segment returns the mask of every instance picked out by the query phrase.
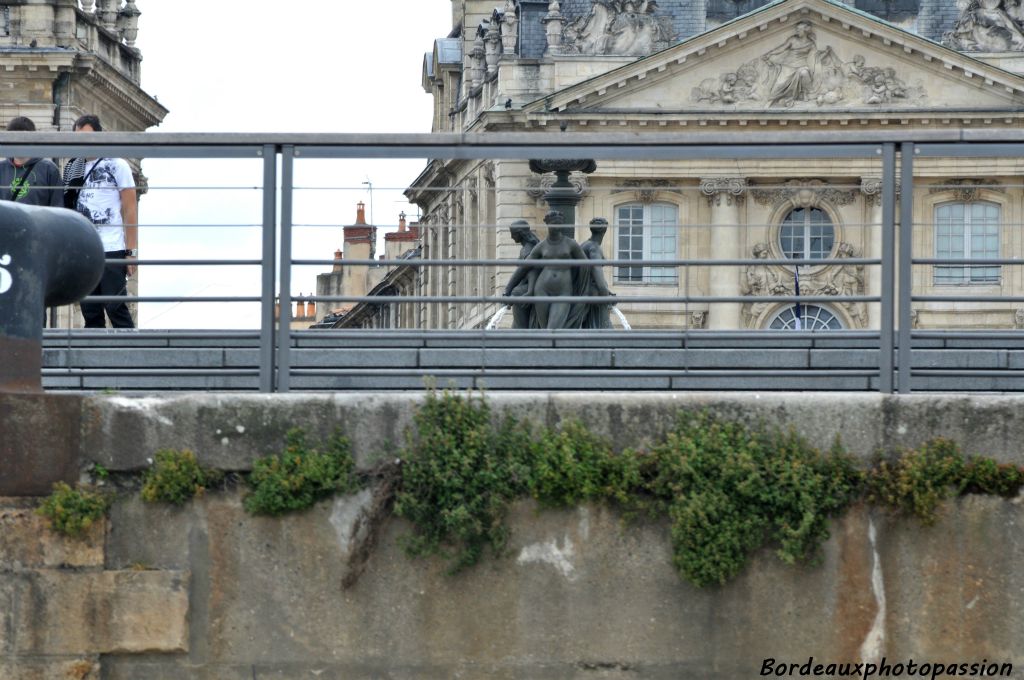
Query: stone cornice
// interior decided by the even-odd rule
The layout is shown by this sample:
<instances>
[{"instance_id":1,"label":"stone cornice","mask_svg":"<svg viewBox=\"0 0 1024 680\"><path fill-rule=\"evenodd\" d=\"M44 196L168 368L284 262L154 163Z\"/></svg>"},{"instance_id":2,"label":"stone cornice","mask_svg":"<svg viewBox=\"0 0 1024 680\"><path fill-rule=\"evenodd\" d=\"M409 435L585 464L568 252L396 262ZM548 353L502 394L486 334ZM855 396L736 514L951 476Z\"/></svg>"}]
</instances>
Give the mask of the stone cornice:
<instances>
[{"instance_id":1,"label":"stone cornice","mask_svg":"<svg viewBox=\"0 0 1024 680\"><path fill-rule=\"evenodd\" d=\"M136 115L142 122L143 129L159 124L170 111L149 95L137 84L101 59L92 54L80 54L75 63L75 70L89 79L94 86L108 95L113 102Z\"/></svg>"}]
</instances>

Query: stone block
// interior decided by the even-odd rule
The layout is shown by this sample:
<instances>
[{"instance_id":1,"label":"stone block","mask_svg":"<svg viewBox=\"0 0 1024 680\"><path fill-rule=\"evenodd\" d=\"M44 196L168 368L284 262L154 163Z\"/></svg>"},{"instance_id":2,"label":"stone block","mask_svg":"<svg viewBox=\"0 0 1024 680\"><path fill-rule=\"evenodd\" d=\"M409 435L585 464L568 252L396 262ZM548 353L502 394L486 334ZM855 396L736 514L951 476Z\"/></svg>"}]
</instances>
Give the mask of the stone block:
<instances>
[{"instance_id":1,"label":"stone block","mask_svg":"<svg viewBox=\"0 0 1024 680\"><path fill-rule=\"evenodd\" d=\"M136 366L142 366L172 368L207 368L224 366L224 351L220 349L185 348L163 349L130 347L114 349L93 348L88 351L72 350L68 359L71 364L83 368L122 368Z\"/></svg>"},{"instance_id":2,"label":"stone block","mask_svg":"<svg viewBox=\"0 0 1024 680\"><path fill-rule=\"evenodd\" d=\"M23 573L21 605L16 612L14 626L16 633L14 652L21 656L165 652L188 651L189 572L175 571L129 571L77 572L61 570L38 570Z\"/></svg>"},{"instance_id":3,"label":"stone block","mask_svg":"<svg viewBox=\"0 0 1024 680\"><path fill-rule=\"evenodd\" d=\"M936 350L922 350L913 352L911 359L913 368L930 368L953 369L967 368L976 369L990 369L1005 368L1008 362L1007 352L998 350L962 350L958 351Z\"/></svg>"},{"instance_id":4,"label":"stone block","mask_svg":"<svg viewBox=\"0 0 1024 680\"><path fill-rule=\"evenodd\" d=\"M94 658L77 658L64 660L44 659L0 659L0 676L5 680L100 680L100 663Z\"/></svg>"},{"instance_id":5,"label":"stone block","mask_svg":"<svg viewBox=\"0 0 1024 680\"><path fill-rule=\"evenodd\" d=\"M14 394L0 392L0 486L0 496L38 496L50 494L54 483L59 481L72 482L79 476L79 446L82 398L70 395Z\"/></svg>"},{"instance_id":6,"label":"stone block","mask_svg":"<svg viewBox=\"0 0 1024 680\"><path fill-rule=\"evenodd\" d=\"M877 368L880 361L880 353L878 349L871 350L867 349L812 349L810 353L810 369L836 368L843 369L868 368Z\"/></svg>"},{"instance_id":7,"label":"stone block","mask_svg":"<svg viewBox=\"0 0 1024 680\"><path fill-rule=\"evenodd\" d=\"M364 347L347 347L343 349L293 349L290 354L291 366L298 368L371 368L375 367L392 368L417 367L418 357L416 349L372 349Z\"/></svg>"},{"instance_id":8,"label":"stone block","mask_svg":"<svg viewBox=\"0 0 1024 680\"><path fill-rule=\"evenodd\" d=\"M593 368L611 368L611 350L586 350L527 349L521 350L496 349L483 351L466 349L460 350L425 349L420 351L420 362L423 367L505 367L528 368L574 368L578 367Z\"/></svg>"},{"instance_id":9,"label":"stone block","mask_svg":"<svg viewBox=\"0 0 1024 680\"><path fill-rule=\"evenodd\" d=\"M49 529L49 521L36 513L36 503L20 499L0 499L0 570L11 570L66 567L78 568L87 567L102 567L104 562L104 537L106 529L106 520L97 521L86 536L78 538L69 538Z\"/></svg>"}]
</instances>

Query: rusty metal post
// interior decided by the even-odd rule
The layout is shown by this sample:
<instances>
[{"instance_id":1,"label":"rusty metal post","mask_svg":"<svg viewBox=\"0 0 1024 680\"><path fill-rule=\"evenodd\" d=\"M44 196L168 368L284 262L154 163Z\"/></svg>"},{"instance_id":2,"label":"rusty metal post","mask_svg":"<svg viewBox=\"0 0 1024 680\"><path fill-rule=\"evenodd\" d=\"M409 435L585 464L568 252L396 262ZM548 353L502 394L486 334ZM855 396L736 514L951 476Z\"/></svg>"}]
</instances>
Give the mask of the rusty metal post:
<instances>
[{"instance_id":1,"label":"rusty metal post","mask_svg":"<svg viewBox=\"0 0 1024 680\"><path fill-rule=\"evenodd\" d=\"M104 266L104 251L95 227L80 214L60 208L37 208L0 200L0 392L41 392L42 336L44 307L71 304L87 296L99 282Z\"/></svg>"}]
</instances>

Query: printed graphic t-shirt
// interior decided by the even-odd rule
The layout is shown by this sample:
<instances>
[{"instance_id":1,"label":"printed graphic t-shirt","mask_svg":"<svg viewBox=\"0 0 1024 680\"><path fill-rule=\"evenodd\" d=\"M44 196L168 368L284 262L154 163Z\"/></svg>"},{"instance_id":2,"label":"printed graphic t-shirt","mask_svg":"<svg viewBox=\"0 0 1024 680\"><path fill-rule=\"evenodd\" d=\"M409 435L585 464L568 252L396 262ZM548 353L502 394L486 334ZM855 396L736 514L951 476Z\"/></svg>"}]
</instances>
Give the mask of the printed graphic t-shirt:
<instances>
[{"instance_id":1,"label":"printed graphic t-shirt","mask_svg":"<svg viewBox=\"0 0 1024 680\"><path fill-rule=\"evenodd\" d=\"M135 187L130 167L125 160L117 158L105 158L98 161L85 161L85 173L92 169L78 196L77 210L91 221L96 227L106 252L125 250L125 243L120 194L121 190Z\"/></svg>"}]
</instances>

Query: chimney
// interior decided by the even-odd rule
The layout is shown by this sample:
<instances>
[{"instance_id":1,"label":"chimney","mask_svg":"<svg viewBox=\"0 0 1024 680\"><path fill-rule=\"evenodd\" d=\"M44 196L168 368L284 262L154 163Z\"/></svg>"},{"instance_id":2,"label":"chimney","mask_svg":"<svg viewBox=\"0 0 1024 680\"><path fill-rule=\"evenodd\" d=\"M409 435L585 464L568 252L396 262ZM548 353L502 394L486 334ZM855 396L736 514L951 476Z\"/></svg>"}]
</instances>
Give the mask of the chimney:
<instances>
[{"instance_id":1,"label":"chimney","mask_svg":"<svg viewBox=\"0 0 1024 680\"><path fill-rule=\"evenodd\" d=\"M315 318L316 314L316 305L314 301L307 301L305 308L305 317L310 319Z\"/></svg>"},{"instance_id":2,"label":"chimney","mask_svg":"<svg viewBox=\"0 0 1024 680\"><path fill-rule=\"evenodd\" d=\"M332 270L334 272L341 272L343 265L342 261L344 257L343 251L339 249L334 252L334 264Z\"/></svg>"},{"instance_id":3,"label":"chimney","mask_svg":"<svg viewBox=\"0 0 1024 680\"><path fill-rule=\"evenodd\" d=\"M356 225L367 225L365 214L365 204L361 201L357 203L357 210Z\"/></svg>"},{"instance_id":4,"label":"chimney","mask_svg":"<svg viewBox=\"0 0 1024 680\"><path fill-rule=\"evenodd\" d=\"M407 230L406 214L402 211L399 216L399 223L398 228L399 232L406 232Z\"/></svg>"}]
</instances>

